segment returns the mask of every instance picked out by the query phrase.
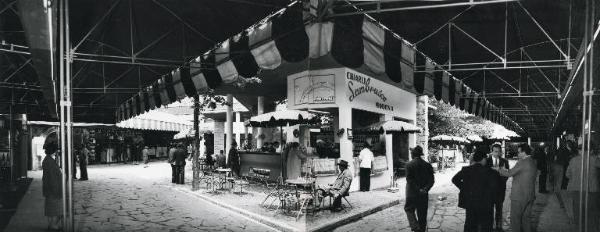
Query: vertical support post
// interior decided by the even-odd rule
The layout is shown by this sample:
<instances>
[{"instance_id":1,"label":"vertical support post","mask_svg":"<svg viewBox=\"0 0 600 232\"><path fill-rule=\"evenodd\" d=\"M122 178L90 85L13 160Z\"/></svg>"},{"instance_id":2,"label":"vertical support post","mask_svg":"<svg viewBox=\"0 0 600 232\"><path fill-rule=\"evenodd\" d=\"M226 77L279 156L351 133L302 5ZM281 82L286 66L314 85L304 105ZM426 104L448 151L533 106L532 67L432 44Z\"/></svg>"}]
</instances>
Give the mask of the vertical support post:
<instances>
[{"instance_id":1,"label":"vertical support post","mask_svg":"<svg viewBox=\"0 0 600 232\"><path fill-rule=\"evenodd\" d=\"M258 96L257 101L257 115L259 115L264 113L264 97L262 96ZM258 127L256 137L257 135L257 142L256 144L257 148L258 148L262 147L263 143L263 139L259 136L263 134L263 128Z\"/></svg>"},{"instance_id":2,"label":"vertical support post","mask_svg":"<svg viewBox=\"0 0 600 232\"><path fill-rule=\"evenodd\" d=\"M64 98L65 106L65 119L61 119L61 122L65 122L66 147L64 147L60 150L66 150L66 158L68 167L64 169L69 171L67 180L68 186L68 210L67 222L68 224L67 231L75 231L74 225L73 204L73 177L69 176L73 173L74 169L72 132L72 120L73 114L72 109L72 86L71 82L72 56L72 50L70 38L70 23L69 0L65 0L64 11L65 35L65 47L66 57L61 57L65 62L65 73L64 80L65 87L60 89L65 92Z\"/></svg>"},{"instance_id":3,"label":"vertical support post","mask_svg":"<svg viewBox=\"0 0 600 232\"><path fill-rule=\"evenodd\" d=\"M506 153L506 141L504 140L502 140L502 156L505 157Z\"/></svg>"},{"instance_id":4,"label":"vertical support post","mask_svg":"<svg viewBox=\"0 0 600 232\"><path fill-rule=\"evenodd\" d=\"M60 99L59 97L60 117L60 155L62 171L63 197L63 227L65 231L74 231L73 210L73 201L72 194L73 190L72 175L73 171L72 120L72 98L71 93L72 87L71 80L72 50L70 41L69 14L69 0L58 0L59 6L58 8L60 13L58 22L59 28L59 87ZM49 30L53 32L52 23L52 5L48 8ZM51 58L51 66L54 67L55 63ZM55 42L51 39L50 43L52 47ZM51 76L54 75L53 68Z\"/></svg>"},{"instance_id":5,"label":"vertical support post","mask_svg":"<svg viewBox=\"0 0 600 232\"><path fill-rule=\"evenodd\" d=\"M340 105L338 115L339 129L344 129L345 131L343 134L339 135L340 151L340 158L348 162L350 167L348 167L351 172L353 176L357 174L354 173L355 167L354 168L353 144L352 140L348 136L347 130L352 128L352 109L348 104ZM350 191L356 190L358 185L357 186L358 181L353 181L351 186ZM338 136L337 134L333 136Z\"/></svg>"},{"instance_id":6,"label":"vertical support post","mask_svg":"<svg viewBox=\"0 0 600 232\"><path fill-rule=\"evenodd\" d=\"M597 218L590 218L589 209L590 191L590 169L590 165L592 125L592 114L594 86L594 49L594 45L593 36L596 17L595 16L595 1L591 0L586 0L585 11L585 30L583 44L589 46L589 50L583 51L585 56L584 60L583 91L583 100L582 104L583 108L582 117L582 131L580 140L581 144L577 144L581 146L578 151L582 157L581 168L580 198L579 207L580 217L578 221L579 227L579 231L590 231L594 228L588 228L589 220L597 220ZM593 177L591 180L596 181Z\"/></svg>"},{"instance_id":7,"label":"vertical support post","mask_svg":"<svg viewBox=\"0 0 600 232\"><path fill-rule=\"evenodd\" d=\"M235 140L236 142L239 146L243 145L241 143L241 136L242 136L240 132L236 133L234 129L235 136ZM241 123L241 116L240 112L236 112L235 115L235 122L239 123L240 121ZM235 126L235 123L234 124Z\"/></svg>"},{"instance_id":8,"label":"vertical support post","mask_svg":"<svg viewBox=\"0 0 600 232\"><path fill-rule=\"evenodd\" d=\"M8 147L9 151L10 163L10 185L14 185L14 166L15 168L14 161L14 155L13 136L13 119L14 121L13 114L13 106L14 102L13 100L9 106L9 129L8 136L9 142Z\"/></svg>"},{"instance_id":9,"label":"vertical support post","mask_svg":"<svg viewBox=\"0 0 600 232\"><path fill-rule=\"evenodd\" d=\"M448 53L448 70L449 72L452 68L452 45L451 34L451 30L452 22L449 22L448 25L448 44L449 48Z\"/></svg>"},{"instance_id":10,"label":"vertical support post","mask_svg":"<svg viewBox=\"0 0 600 232\"><path fill-rule=\"evenodd\" d=\"M422 133L416 134L416 141L417 145L422 146L424 154L428 154L428 141L429 137L428 118L428 111L429 101L428 103L429 98L427 95L417 96L417 106L416 125L422 129ZM410 154L408 159L411 159Z\"/></svg>"},{"instance_id":11,"label":"vertical support post","mask_svg":"<svg viewBox=\"0 0 600 232\"><path fill-rule=\"evenodd\" d=\"M224 149L226 154L226 160L228 160L229 155L228 151L232 144L233 138L233 97L231 94L227 94L226 98L227 104L226 102L227 107L226 118L226 140Z\"/></svg>"},{"instance_id":12,"label":"vertical support post","mask_svg":"<svg viewBox=\"0 0 600 232\"><path fill-rule=\"evenodd\" d=\"M198 163L200 149L199 145L200 141L199 130L199 113L200 109L199 96L197 93L194 97L194 120L193 118L194 124L194 141L193 164L192 166L193 170L192 191L196 191L199 190L199 180L200 176L199 175L200 171L199 162Z\"/></svg>"}]
</instances>

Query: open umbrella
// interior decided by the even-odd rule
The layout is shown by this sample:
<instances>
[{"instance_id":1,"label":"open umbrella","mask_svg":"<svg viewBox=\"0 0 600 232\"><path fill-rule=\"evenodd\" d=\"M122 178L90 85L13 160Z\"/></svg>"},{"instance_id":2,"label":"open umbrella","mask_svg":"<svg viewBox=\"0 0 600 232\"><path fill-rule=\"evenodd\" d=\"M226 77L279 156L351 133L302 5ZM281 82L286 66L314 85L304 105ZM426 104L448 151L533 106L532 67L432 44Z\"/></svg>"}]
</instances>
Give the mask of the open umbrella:
<instances>
[{"instance_id":1,"label":"open umbrella","mask_svg":"<svg viewBox=\"0 0 600 232\"><path fill-rule=\"evenodd\" d=\"M482 142L483 140L480 136L476 135L471 135L467 136L467 139L472 142Z\"/></svg>"},{"instance_id":2,"label":"open umbrella","mask_svg":"<svg viewBox=\"0 0 600 232\"><path fill-rule=\"evenodd\" d=\"M431 141L448 142L466 143L470 143L468 140L461 137L445 135L438 135L430 138Z\"/></svg>"},{"instance_id":3,"label":"open umbrella","mask_svg":"<svg viewBox=\"0 0 600 232\"><path fill-rule=\"evenodd\" d=\"M319 122L319 117L312 113L304 111L294 110L280 110L282 111L277 111L266 113L259 115L251 117L250 120L246 121L246 125L249 125L255 127L279 127L291 125L302 124L313 124Z\"/></svg>"},{"instance_id":4,"label":"open umbrella","mask_svg":"<svg viewBox=\"0 0 600 232\"><path fill-rule=\"evenodd\" d=\"M357 128L356 131L361 132L375 132L384 133L396 132L415 133L419 133L422 131L420 127L414 125L406 122L400 121L380 121L382 122L377 122L365 127Z\"/></svg>"}]
</instances>

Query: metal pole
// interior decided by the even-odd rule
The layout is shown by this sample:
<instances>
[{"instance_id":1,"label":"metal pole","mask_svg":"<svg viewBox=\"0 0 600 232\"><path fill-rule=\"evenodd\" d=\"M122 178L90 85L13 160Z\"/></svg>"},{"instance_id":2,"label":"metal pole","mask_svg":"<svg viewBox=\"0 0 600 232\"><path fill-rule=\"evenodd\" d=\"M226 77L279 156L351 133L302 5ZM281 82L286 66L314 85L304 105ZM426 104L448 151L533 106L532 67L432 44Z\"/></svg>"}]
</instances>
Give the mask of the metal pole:
<instances>
[{"instance_id":1,"label":"metal pole","mask_svg":"<svg viewBox=\"0 0 600 232\"><path fill-rule=\"evenodd\" d=\"M14 102L13 100L9 107L9 130L8 137L9 145L8 143L10 162L10 185L14 185L14 156L13 158L14 154L13 148L14 150L13 143L13 106Z\"/></svg>"},{"instance_id":2,"label":"metal pole","mask_svg":"<svg viewBox=\"0 0 600 232\"><path fill-rule=\"evenodd\" d=\"M65 46L66 50L65 65L65 87L64 91L66 92L65 96L66 110L66 125L67 159L70 171L69 176L74 172L76 167L74 167L73 162L72 120L73 113L72 110L72 97L71 93L72 87L71 80L72 58L72 53L70 37L70 25L69 4L69 0L65 0ZM67 231L75 231L74 225L73 200L73 180L74 176L67 179L68 183L68 200L69 198L68 207L68 226Z\"/></svg>"},{"instance_id":3,"label":"metal pole","mask_svg":"<svg viewBox=\"0 0 600 232\"><path fill-rule=\"evenodd\" d=\"M226 99L227 104L226 119L227 130L226 133L226 140L225 144L224 149L226 149L226 156L227 160L229 159L229 155L228 148L231 148L232 143L233 139L233 98L232 94L227 94ZM230 165L229 163L226 164Z\"/></svg>"},{"instance_id":4,"label":"metal pole","mask_svg":"<svg viewBox=\"0 0 600 232\"><path fill-rule=\"evenodd\" d=\"M64 8L65 8L66 0L58 0L59 6L58 5L59 16L58 21L59 33L58 37L59 39L59 67L59 102L58 100L60 116L59 132L61 169L62 175L61 184L62 182L62 195L63 217L62 223L64 228L68 231L68 223L64 218L67 214L67 199L68 191L66 186L68 175L66 171L65 153L64 124L64 116L65 114L63 105L64 99L64 89L65 85L64 80L65 68L64 66L65 46L64 42L65 38L64 18L65 13ZM48 10L49 18L49 31L53 31L52 24L52 18L51 14L52 6L50 6ZM54 42L51 37L50 41L51 47ZM52 68L56 62L51 62L51 66ZM51 61L53 57L51 49ZM54 76L54 73L50 74Z\"/></svg>"},{"instance_id":5,"label":"metal pole","mask_svg":"<svg viewBox=\"0 0 600 232\"><path fill-rule=\"evenodd\" d=\"M586 95L588 88L588 80L591 68L590 63L591 58L588 55L584 49L584 56L588 56L584 61L583 90L583 100L582 129L582 150L578 151L582 157L580 173L581 177L580 179L579 198L580 199L578 209L573 209L579 211L578 226L578 231L584 232L587 231L587 198L588 184L589 180L588 176L589 172L589 153L585 153L586 127L588 120L587 116L589 110L587 106L588 99ZM583 43L587 45L590 37L590 32L589 28L594 24L589 24L590 18L590 1L586 0L585 15L585 27Z\"/></svg>"},{"instance_id":6,"label":"metal pole","mask_svg":"<svg viewBox=\"0 0 600 232\"><path fill-rule=\"evenodd\" d=\"M193 166L193 173L192 190L195 191L199 190L199 174L200 170L198 162L199 156L199 145L200 141L199 134L199 107L200 109L199 100L199 96L197 93L194 97L194 131L195 129L194 138L194 143Z\"/></svg>"}]
</instances>

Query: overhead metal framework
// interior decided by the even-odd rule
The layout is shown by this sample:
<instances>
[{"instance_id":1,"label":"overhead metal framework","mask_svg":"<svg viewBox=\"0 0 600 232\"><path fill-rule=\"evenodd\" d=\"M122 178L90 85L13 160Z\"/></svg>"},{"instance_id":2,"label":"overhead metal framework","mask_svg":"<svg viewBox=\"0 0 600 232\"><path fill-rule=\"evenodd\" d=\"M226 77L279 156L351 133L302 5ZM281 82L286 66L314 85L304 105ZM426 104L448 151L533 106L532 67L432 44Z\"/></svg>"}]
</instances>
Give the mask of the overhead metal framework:
<instances>
[{"instance_id":1,"label":"overhead metal framework","mask_svg":"<svg viewBox=\"0 0 600 232\"><path fill-rule=\"evenodd\" d=\"M573 54L578 54L583 32L580 14L583 4L573 0L546 1L540 0L521 1L513 0L437 0L415 1L398 0L356 1L337 0L325 2L323 14L315 16L323 20L334 20L339 17L367 14L415 45L439 64L501 108L503 112L517 111L512 116L532 137L545 138L561 106L569 75L576 66ZM93 115L112 119L113 113L105 110L93 111L94 107L116 107L138 90L174 68L184 66L185 62L215 46L215 41L221 41L247 27L269 14L282 8L290 2L274 0L177 1L154 0L150 1L116 0L102 1L83 0L71 2L70 17L79 23L71 28L72 45L70 56L62 58L72 59L72 81L75 107L89 109L74 112L74 118ZM0 62L1 67L9 67L0 74L0 89L12 89L14 97L4 96L13 106L26 105L26 111L33 112L34 103L40 103L41 92L40 83L35 80L35 71L30 48L26 41L18 15L17 1L3 0L0 4L0 20L9 22L0 26Z\"/></svg>"},{"instance_id":2,"label":"overhead metal framework","mask_svg":"<svg viewBox=\"0 0 600 232\"><path fill-rule=\"evenodd\" d=\"M564 89L575 59L571 56L571 52L579 52L576 46L581 40L583 29L577 25L583 19L572 12L581 12L583 5L571 0L557 2L556 9L560 10L551 16L544 14L538 10L542 1L525 2L519 1L463 1L457 2L439 1L415 3L408 1L346 1L346 7L355 9L335 13L332 17L339 17L367 13L401 35L406 36L429 55L434 57L444 68L482 93L485 98L504 109L513 109L517 112L509 114L528 132L528 136L544 139L548 137ZM421 37L403 32L422 25L410 18L418 15L417 11L428 12L438 18L448 17L445 22L441 22ZM402 12L406 16L399 19L394 17L393 12ZM425 21L441 21L422 18L418 19ZM404 23L396 23L401 20L408 21ZM563 22L552 22L552 16L555 20Z\"/></svg>"}]
</instances>

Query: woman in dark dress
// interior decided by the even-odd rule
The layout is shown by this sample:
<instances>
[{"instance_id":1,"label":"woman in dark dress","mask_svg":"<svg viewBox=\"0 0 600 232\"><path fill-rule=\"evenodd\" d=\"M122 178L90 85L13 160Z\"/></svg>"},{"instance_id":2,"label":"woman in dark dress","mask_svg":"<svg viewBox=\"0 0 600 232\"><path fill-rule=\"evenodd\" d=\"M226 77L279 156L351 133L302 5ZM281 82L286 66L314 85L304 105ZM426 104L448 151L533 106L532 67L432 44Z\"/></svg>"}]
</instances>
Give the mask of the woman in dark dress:
<instances>
[{"instance_id":1,"label":"woman in dark dress","mask_svg":"<svg viewBox=\"0 0 600 232\"><path fill-rule=\"evenodd\" d=\"M45 198L45 215L48 219L48 230L60 230L62 217L62 177L60 168L57 162L57 157L58 145L56 139L56 134L52 135L47 137L44 146L45 153L46 155L42 163L43 172L43 176L42 180L43 184L43 194Z\"/></svg>"},{"instance_id":2,"label":"woman in dark dress","mask_svg":"<svg viewBox=\"0 0 600 232\"><path fill-rule=\"evenodd\" d=\"M237 176L240 176L240 158L237 149L237 144L234 140L231 145L231 149L229 150L228 157L228 161L227 163L228 167L233 171L231 172Z\"/></svg>"}]
</instances>

